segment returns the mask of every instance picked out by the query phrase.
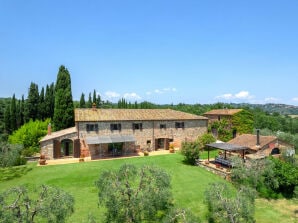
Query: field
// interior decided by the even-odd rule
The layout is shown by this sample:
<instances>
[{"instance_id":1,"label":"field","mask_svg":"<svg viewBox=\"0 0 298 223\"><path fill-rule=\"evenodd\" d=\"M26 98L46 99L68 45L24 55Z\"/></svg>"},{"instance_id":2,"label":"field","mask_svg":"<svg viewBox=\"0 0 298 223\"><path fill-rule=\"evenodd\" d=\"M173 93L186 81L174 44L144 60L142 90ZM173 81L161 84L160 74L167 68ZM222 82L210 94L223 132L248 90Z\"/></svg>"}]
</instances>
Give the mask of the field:
<instances>
[{"instance_id":1,"label":"field","mask_svg":"<svg viewBox=\"0 0 298 223\"><path fill-rule=\"evenodd\" d=\"M75 198L75 212L68 220L68 222L86 222L89 212L97 218L98 222L102 222L103 214L103 209L98 206L97 190L94 185L94 181L98 178L101 171L108 169L115 169L125 163L130 163L139 166L146 164L152 164L163 168L172 176L172 190L174 197L176 206L190 209L195 215L201 218L203 222L207 222L206 217L206 207L204 203L204 192L209 183L225 180L199 167L184 165L182 162L183 157L179 154L170 154L164 155L112 160L107 160L50 166L45 166L37 167L35 162L27 165L32 169L21 177L9 180L0 183L0 192L17 185L26 185L30 187L41 184L54 185L59 187L73 195ZM256 221L262 223L277 222L281 223L298 222L294 212L298 210L293 201L284 200L270 201L262 199L257 199L256 204Z\"/></svg>"}]
</instances>

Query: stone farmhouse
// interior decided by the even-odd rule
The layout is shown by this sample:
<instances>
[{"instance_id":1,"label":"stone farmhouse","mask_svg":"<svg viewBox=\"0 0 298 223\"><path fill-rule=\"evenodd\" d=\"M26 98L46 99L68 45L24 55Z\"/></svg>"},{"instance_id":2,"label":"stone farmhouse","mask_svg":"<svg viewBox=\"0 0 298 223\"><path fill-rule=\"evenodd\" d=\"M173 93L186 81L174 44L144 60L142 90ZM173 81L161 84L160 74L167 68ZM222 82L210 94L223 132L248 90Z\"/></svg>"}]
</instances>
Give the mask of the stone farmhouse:
<instances>
[{"instance_id":1,"label":"stone farmhouse","mask_svg":"<svg viewBox=\"0 0 298 223\"><path fill-rule=\"evenodd\" d=\"M208 118L174 110L168 109L105 109L89 108L87 109L75 109L75 127L55 132L51 132L51 126L49 126L47 135L40 140L41 152L48 159L57 159L65 157L72 157L89 156L93 159L115 156L129 155L137 150L148 150L150 151L169 148L170 143L179 148L182 141L194 140L199 136L207 132L208 122Z\"/></svg>"}]
</instances>

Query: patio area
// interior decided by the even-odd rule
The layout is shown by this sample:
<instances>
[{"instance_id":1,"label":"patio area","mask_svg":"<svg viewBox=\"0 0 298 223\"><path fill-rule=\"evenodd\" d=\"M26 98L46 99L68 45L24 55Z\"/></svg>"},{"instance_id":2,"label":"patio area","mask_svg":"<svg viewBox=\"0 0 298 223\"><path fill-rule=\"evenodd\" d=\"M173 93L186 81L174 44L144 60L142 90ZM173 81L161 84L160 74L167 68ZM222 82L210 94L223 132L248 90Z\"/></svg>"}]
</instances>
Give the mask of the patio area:
<instances>
[{"instance_id":1,"label":"patio area","mask_svg":"<svg viewBox=\"0 0 298 223\"><path fill-rule=\"evenodd\" d=\"M85 157L83 162L99 161L103 160L122 159L132 158L144 156L144 153L142 152L138 152L140 153L134 153L127 156L110 157L106 157L98 159L91 159L91 157ZM64 158L60 159L46 160L46 165L58 165L63 164L78 163L80 162L80 158ZM158 151L153 151L149 152L149 156L162 155L173 154L168 151L170 150L156 150ZM37 165L39 166L43 166L38 163Z\"/></svg>"}]
</instances>

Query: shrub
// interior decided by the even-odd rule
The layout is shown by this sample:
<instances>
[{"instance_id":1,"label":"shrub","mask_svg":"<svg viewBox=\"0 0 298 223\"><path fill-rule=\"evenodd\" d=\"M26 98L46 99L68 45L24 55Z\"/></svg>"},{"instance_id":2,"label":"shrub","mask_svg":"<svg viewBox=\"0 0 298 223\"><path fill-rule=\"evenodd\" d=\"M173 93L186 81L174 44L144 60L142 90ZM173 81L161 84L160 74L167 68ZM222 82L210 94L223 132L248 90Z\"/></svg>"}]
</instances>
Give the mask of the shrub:
<instances>
[{"instance_id":1,"label":"shrub","mask_svg":"<svg viewBox=\"0 0 298 223\"><path fill-rule=\"evenodd\" d=\"M199 141L196 141L192 142L184 142L182 143L181 152L184 156L184 162L191 165L195 165L196 164L196 160L199 159L200 151L202 147Z\"/></svg>"},{"instance_id":2,"label":"shrub","mask_svg":"<svg viewBox=\"0 0 298 223\"><path fill-rule=\"evenodd\" d=\"M26 160L21 154L21 152L23 148L21 145L12 145L5 143L1 143L0 146L0 167L8 167L22 165L26 164Z\"/></svg>"}]
</instances>

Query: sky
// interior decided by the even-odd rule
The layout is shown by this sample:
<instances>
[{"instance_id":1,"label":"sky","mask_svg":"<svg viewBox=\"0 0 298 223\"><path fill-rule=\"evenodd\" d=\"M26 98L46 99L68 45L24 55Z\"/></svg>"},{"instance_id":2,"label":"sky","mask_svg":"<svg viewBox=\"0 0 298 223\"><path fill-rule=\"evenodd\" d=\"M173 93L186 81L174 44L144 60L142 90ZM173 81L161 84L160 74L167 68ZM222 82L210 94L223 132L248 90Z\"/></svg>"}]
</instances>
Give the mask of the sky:
<instances>
[{"instance_id":1,"label":"sky","mask_svg":"<svg viewBox=\"0 0 298 223\"><path fill-rule=\"evenodd\" d=\"M39 89L56 81L59 66L63 65L69 70L71 77L73 99L78 101L83 92L88 99L88 93L95 91L105 100L116 102L121 98L134 102L148 101L159 104L197 103L208 104L220 102L232 103L278 103L298 105L298 0L251 0L247 1L231 0L86 0L0 0L0 97L11 97L14 93L19 99L23 94L26 98L31 81L39 85Z\"/></svg>"}]
</instances>

